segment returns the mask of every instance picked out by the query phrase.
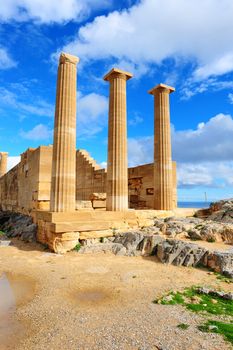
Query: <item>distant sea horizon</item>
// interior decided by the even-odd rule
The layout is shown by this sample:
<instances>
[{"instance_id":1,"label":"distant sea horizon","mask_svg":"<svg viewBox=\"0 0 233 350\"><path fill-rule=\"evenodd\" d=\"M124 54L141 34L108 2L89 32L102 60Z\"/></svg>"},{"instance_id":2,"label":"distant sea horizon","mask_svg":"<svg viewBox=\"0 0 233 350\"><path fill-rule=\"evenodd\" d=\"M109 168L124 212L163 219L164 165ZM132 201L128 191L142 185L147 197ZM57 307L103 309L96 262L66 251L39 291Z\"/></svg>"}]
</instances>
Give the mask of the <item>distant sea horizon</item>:
<instances>
[{"instance_id":1,"label":"distant sea horizon","mask_svg":"<svg viewBox=\"0 0 233 350\"><path fill-rule=\"evenodd\" d=\"M204 208L202 209L206 208L210 208L209 207L212 202L206 201L191 201L193 202L185 201L178 201L178 208Z\"/></svg>"}]
</instances>

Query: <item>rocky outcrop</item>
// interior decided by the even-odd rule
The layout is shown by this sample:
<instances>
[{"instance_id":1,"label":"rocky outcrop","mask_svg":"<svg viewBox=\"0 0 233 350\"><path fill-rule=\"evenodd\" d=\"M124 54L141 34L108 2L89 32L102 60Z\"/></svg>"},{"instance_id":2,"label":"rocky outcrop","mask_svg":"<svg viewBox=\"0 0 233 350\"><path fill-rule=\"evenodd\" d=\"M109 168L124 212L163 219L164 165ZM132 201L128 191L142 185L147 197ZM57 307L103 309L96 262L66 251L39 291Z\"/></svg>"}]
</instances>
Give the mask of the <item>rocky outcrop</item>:
<instances>
[{"instance_id":1,"label":"rocky outcrop","mask_svg":"<svg viewBox=\"0 0 233 350\"><path fill-rule=\"evenodd\" d=\"M201 247L196 244L183 242L178 240L165 240L158 244L157 252L157 256L161 262L169 264L177 265L192 266L196 266L202 263L204 258L208 251L204 248Z\"/></svg>"},{"instance_id":2,"label":"rocky outcrop","mask_svg":"<svg viewBox=\"0 0 233 350\"><path fill-rule=\"evenodd\" d=\"M200 217L206 216L207 219L210 220L219 222L224 223L229 223L233 224L233 198L225 200L223 200L212 203L208 209L204 210L200 210L196 212L195 216Z\"/></svg>"},{"instance_id":3,"label":"rocky outcrop","mask_svg":"<svg viewBox=\"0 0 233 350\"><path fill-rule=\"evenodd\" d=\"M196 288L195 291L199 294L209 295L212 296L227 300L233 300L233 293L231 292L218 291L213 289L211 289L204 287L199 287L201 288Z\"/></svg>"},{"instance_id":4,"label":"rocky outcrop","mask_svg":"<svg viewBox=\"0 0 233 350\"><path fill-rule=\"evenodd\" d=\"M26 242L31 242L36 241L37 225L33 223L33 221L31 217L17 213L7 212L0 212L0 230L4 232L6 237L11 238L17 237Z\"/></svg>"},{"instance_id":5,"label":"rocky outcrop","mask_svg":"<svg viewBox=\"0 0 233 350\"><path fill-rule=\"evenodd\" d=\"M216 251L210 252L205 248L193 243L175 239L167 239L158 234L148 233L148 227L147 232L143 232L143 230L133 231L128 232L109 239L105 238L103 244L98 241L92 242L93 244L88 243L80 249L79 253L86 253L111 252L117 255L134 256L151 256L149 255L157 256L158 260L166 264L172 264L178 266L194 266L192 267L204 266L229 277L233 277L233 251L229 250L230 251L220 252Z\"/></svg>"}]
</instances>

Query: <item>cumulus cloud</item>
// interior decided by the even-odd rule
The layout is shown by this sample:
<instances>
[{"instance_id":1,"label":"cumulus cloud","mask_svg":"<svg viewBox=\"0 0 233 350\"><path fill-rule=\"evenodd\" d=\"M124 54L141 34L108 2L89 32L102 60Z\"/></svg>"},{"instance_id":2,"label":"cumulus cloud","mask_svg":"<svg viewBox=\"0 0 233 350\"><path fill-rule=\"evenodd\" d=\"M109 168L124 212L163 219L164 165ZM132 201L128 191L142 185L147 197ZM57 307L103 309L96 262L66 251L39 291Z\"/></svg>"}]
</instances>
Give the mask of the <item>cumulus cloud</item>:
<instances>
[{"instance_id":1,"label":"cumulus cloud","mask_svg":"<svg viewBox=\"0 0 233 350\"><path fill-rule=\"evenodd\" d=\"M32 96L27 87L23 84L13 84L10 88L0 87L0 106L8 107L13 109L22 115L28 114L32 115L41 116L53 117L54 113L54 106L43 99L37 96ZM33 102L29 103L30 100L33 100Z\"/></svg>"},{"instance_id":2,"label":"cumulus cloud","mask_svg":"<svg viewBox=\"0 0 233 350\"><path fill-rule=\"evenodd\" d=\"M79 92L78 94L77 109L77 133L78 137L91 137L98 133L102 131L102 129L106 126L107 122L108 110L108 99L106 96L95 93L92 93L85 95Z\"/></svg>"},{"instance_id":3,"label":"cumulus cloud","mask_svg":"<svg viewBox=\"0 0 233 350\"><path fill-rule=\"evenodd\" d=\"M190 1L182 0L169 0L165 1L155 0L142 0L130 8L120 11L115 11L103 16L96 17L93 22L86 24L80 28L75 38L65 46L64 50L80 56L83 60L110 59L114 61L124 62L124 65L132 65L139 70L146 70L152 64L160 64L167 58L184 58L196 63L196 68L192 76L197 80L206 78L212 75L219 75L233 71L233 50L231 45L233 33L233 24L232 20L233 6L232 0L194 0Z\"/></svg>"},{"instance_id":4,"label":"cumulus cloud","mask_svg":"<svg viewBox=\"0 0 233 350\"><path fill-rule=\"evenodd\" d=\"M100 0L102 1L94 0L59 0L59 2L56 0L9 0L5 1L0 1L0 20L4 22L11 21L19 21L19 22L32 20L39 23L50 23L52 22L61 23L73 20L76 21L80 21L89 16L91 12L100 8L108 8L111 4L112 0Z\"/></svg>"},{"instance_id":5,"label":"cumulus cloud","mask_svg":"<svg viewBox=\"0 0 233 350\"><path fill-rule=\"evenodd\" d=\"M214 187L225 186L233 186L233 120L230 115L218 114L207 122L199 123L195 130L189 130L177 131L172 128L173 159L177 161L178 181L179 187L210 186ZM149 137L133 138L128 139L129 166L133 166L146 163L153 162L153 136L147 136Z\"/></svg>"},{"instance_id":6,"label":"cumulus cloud","mask_svg":"<svg viewBox=\"0 0 233 350\"><path fill-rule=\"evenodd\" d=\"M188 162L192 163L208 161L214 161L233 160L233 120L230 115L218 114L206 123L200 123L195 130L173 131L173 150L174 158L179 162Z\"/></svg>"},{"instance_id":7,"label":"cumulus cloud","mask_svg":"<svg viewBox=\"0 0 233 350\"><path fill-rule=\"evenodd\" d=\"M17 62L14 61L11 57L6 49L2 47L0 47L0 69L4 70L12 68L17 66Z\"/></svg>"},{"instance_id":8,"label":"cumulus cloud","mask_svg":"<svg viewBox=\"0 0 233 350\"><path fill-rule=\"evenodd\" d=\"M28 131L21 130L20 132L20 136L26 139L31 140L36 140L34 141L43 140L47 140L51 138L52 136L52 130L47 127L47 126L42 124L38 124L32 129Z\"/></svg>"}]
</instances>

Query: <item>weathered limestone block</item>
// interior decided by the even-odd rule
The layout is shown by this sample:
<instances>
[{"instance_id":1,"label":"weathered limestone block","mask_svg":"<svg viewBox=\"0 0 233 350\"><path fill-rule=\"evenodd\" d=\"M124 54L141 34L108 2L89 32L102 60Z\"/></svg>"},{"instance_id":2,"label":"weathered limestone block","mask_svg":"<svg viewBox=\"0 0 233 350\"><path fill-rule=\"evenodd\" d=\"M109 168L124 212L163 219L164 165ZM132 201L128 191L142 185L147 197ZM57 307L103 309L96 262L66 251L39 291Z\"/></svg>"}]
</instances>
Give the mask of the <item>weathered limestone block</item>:
<instances>
[{"instance_id":1,"label":"weathered limestone block","mask_svg":"<svg viewBox=\"0 0 233 350\"><path fill-rule=\"evenodd\" d=\"M142 256L145 256L156 255L157 251L157 247L159 243L161 243L164 239L164 238L158 235L150 235L146 236L145 236L143 240L139 243L139 249L141 252Z\"/></svg>"},{"instance_id":2,"label":"weathered limestone block","mask_svg":"<svg viewBox=\"0 0 233 350\"><path fill-rule=\"evenodd\" d=\"M233 253L231 252L220 252L214 251L216 252L211 252L206 256L204 261L204 265L212 269L217 272L224 273L222 274L228 275L233 278Z\"/></svg>"},{"instance_id":3,"label":"weathered limestone block","mask_svg":"<svg viewBox=\"0 0 233 350\"><path fill-rule=\"evenodd\" d=\"M207 250L195 244L177 240L169 240L163 241L158 244L157 252L157 256L161 262L169 264L189 266L195 266L202 262L207 252Z\"/></svg>"},{"instance_id":4,"label":"weathered limestone block","mask_svg":"<svg viewBox=\"0 0 233 350\"><path fill-rule=\"evenodd\" d=\"M63 254L73 249L79 242L79 232L64 232L64 233L59 235L53 234L52 238L52 242L51 241L49 245L50 247L52 243L52 246L54 252L59 254Z\"/></svg>"}]
</instances>

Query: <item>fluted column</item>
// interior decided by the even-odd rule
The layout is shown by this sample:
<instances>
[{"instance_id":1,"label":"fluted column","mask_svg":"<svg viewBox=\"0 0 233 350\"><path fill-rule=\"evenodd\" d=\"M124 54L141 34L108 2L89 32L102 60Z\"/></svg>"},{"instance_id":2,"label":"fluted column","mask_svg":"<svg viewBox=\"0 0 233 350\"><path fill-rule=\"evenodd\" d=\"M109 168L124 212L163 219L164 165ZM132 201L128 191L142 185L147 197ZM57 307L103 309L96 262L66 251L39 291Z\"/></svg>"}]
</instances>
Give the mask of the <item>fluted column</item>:
<instances>
[{"instance_id":1,"label":"fluted column","mask_svg":"<svg viewBox=\"0 0 233 350\"><path fill-rule=\"evenodd\" d=\"M171 142L170 117L169 94L176 90L172 87L163 84L159 84L148 92L154 96L154 209L161 210L173 210L173 180L172 165Z\"/></svg>"},{"instance_id":2,"label":"fluted column","mask_svg":"<svg viewBox=\"0 0 233 350\"><path fill-rule=\"evenodd\" d=\"M75 210L75 186L76 164L76 89L77 63L79 62L79 58L62 52L60 56L57 81L56 104L54 130L53 152L52 165L51 193L50 204L50 210L56 212L66 212Z\"/></svg>"},{"instance_id":3,"label":"fluted column","mask_svg":"<svg viewBox=\"0 0 233 350\"><path fill-rule=\"evenodd\" d=\"M128 209L128 171L127 148L127 139L126 94L126 81L132 77L133 74L114 68L104 77L104 81L109 81L110 85L109 104L108 140L108 152L107 175L107 195L106 208L110 211L123 211Z\"/></svg>"},{"instance_id":4,"label":"fluted column","mask_svg":"<svg viewBox=\"0 0 233 350\"><path fill-rule=\"evenodd\" d=\"M8 153L6 152L0 152L0 177L2 177L7 171L7 165Z\"/></svg>"}]
</instances>

